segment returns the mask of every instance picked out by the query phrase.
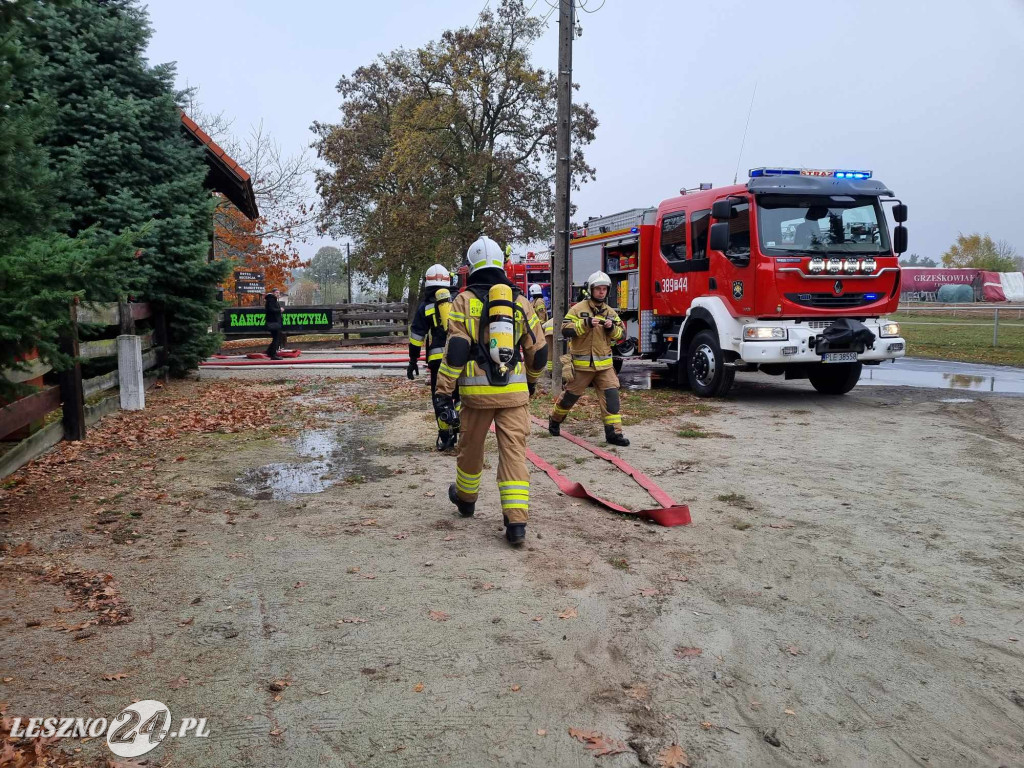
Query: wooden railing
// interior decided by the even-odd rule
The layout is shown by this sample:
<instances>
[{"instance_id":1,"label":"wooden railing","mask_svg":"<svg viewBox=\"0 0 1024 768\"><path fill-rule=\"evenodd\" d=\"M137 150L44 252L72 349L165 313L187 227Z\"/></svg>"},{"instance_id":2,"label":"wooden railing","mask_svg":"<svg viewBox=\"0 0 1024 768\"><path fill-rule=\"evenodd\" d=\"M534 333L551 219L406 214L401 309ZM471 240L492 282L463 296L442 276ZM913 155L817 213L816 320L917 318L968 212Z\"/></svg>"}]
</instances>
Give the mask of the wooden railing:
<instances>
[{"instance_id":1,"label":"wooden railing","mask_svg":"<svg viewBox=\"0 0 1024 768\"><path fill-rule=\"evenodd\" d=\"M128 391L121 392L122 381L141 370L147 387L166 374L165 318L148 304L110 303L70 307L71 321L69 333L60 339L60 349L74 359L74 366L54 374L57 381L0 408L0 441L23 428L50 421L0 455L0 478L7 476L63 439L83 440L88 427L119 407L138 407L124 404ZM50 366L33 359L29 371L0 371L0 375L15 384L52 374ZM81 326L102 326L104 333L117 333L119 337L79 341ZM90 368L110 368L87 379L83 378L82 364L91 360ZM131 342L123 347L140 350L142 355L119 354L119 338ZM137 334L136 321L147 321L148 329ZM60 420L53 420L52 416L59 408Z\"/></svg>"}]
</instances>

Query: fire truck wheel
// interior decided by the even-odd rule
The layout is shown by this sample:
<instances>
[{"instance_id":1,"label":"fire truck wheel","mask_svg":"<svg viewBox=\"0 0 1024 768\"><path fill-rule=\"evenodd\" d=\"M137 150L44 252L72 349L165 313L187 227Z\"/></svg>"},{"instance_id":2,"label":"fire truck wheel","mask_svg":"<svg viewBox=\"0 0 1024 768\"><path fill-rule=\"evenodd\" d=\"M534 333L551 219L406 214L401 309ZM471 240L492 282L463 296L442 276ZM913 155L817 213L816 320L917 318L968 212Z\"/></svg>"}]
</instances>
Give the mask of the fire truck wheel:
<instances>
[{"instance_id":1,"label":"fire truck wheel","mask_svg":"<svg viewBox=\"0 0 1024 768\"><path fill-rule=\"evenodd\" d=\"M859 380L862 370L862 362L855 363L831 364L816 364L816 369L809 374L809 378L812 385L819 393L831 395L844 395L853 389Z\"/></svg>"},{"instance_id":2,"label":"fire truck wheel","mask_svg":"<svg viewBox=\"0 0 1024 768\"><path fill-rule=\"evenodd\" d=\"M708 329L697 333L690 344L687 357L687 373L691 389L698 397L720 397L725 395L733 384L735 373L733 369L724 367L725 362L716 333Z\"/></svg>"}]
</instances>

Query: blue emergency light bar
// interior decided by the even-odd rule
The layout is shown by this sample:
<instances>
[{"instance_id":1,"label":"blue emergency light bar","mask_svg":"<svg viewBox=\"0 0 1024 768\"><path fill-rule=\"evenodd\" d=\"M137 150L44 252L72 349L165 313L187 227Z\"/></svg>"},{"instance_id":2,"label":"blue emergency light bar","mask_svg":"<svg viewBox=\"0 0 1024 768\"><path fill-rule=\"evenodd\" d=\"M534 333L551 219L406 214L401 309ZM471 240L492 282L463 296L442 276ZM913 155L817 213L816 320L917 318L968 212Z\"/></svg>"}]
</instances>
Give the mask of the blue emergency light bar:
<instances>
[{"instance_id":1,"label":"blue emergency light bar","mask_svg":"<svg viewBox=\"0 0 1024 768\"><path fill-rule=\"evenodd\" d=\"M762 168L749 169L749 178L755 178L790 175L820 177L831 177L839 179L868 179L872 177L872 171L868 170L809 169L787 168Z\"/></svg>"}]
</instances>

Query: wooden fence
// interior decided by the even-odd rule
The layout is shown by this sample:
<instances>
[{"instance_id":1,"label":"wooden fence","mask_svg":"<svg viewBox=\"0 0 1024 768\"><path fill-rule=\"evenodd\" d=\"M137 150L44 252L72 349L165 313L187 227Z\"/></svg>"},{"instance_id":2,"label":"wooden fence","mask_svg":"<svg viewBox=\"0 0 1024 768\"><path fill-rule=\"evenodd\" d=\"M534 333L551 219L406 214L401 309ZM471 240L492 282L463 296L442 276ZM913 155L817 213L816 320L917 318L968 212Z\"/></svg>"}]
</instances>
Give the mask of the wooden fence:
<instances>
[{"instance_id":1,"label":"wooden fence","mask_svg":"<svg viewBox=\"0 0 1024 768\"><path fill-rule=\"evenodd\" d=\"M384 344L403 344L407 342L408 332L408 304L404 302L366 303L287 306L281 307L285 313L307 312L313 313L329 311L331 315L331 327L304 330L284 329L287 337L322 335L338 337L323 341L305 341L289 345L307 348L314 346L329 346L333 347ZM231 328L222 323L222 331L229 338L260 338L260 342L254 342L253 346L266 346L269 333L261 328ZM246 308L258 312L259 308Z\"/></svg>"},{"instance_id":2,"label":"wooden fence","mask_svg":"<svg viewBox=\"0 0 1024 768\"><path fill-rule=\"evenodd\" d=\"M61 351L73 357L76 363L67 370L55 373L41 361L33 360L29 372L0 371L0 375L13 382L23 382L42 376L53 379L38 391L0 408L0 440L26 427L35 429L30 435L0 454L0 478L9 475L62 440L83 440L88 427L119 407L122 397L120 386L122 372L126 367L138 371L139 360L119 360L118 338L137 337L141 351L141 367L147 387L166 374L166 330L164 315L145 303L112 303L70 307L71 330L60 342ZM101 326L104 338L80 341L81 325ZM93 375L83 379L83 361L88 363ZM105 338L108 333L118 333L117 338ZM52 419L60 409L60 420ZM137 324L144 324L145 328L137 330Z\"/></svg>"}]
</instances>

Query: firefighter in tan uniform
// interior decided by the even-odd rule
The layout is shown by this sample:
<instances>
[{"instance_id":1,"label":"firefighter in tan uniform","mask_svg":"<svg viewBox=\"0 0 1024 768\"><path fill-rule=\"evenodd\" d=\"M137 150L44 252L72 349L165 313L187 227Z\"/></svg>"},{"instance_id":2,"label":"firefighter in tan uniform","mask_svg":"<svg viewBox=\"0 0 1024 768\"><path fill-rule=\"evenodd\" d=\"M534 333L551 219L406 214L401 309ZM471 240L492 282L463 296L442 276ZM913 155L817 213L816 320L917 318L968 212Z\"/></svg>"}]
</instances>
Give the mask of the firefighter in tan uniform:
<instances>
[{"instance_id":1,"label":"firefighter in tan uniform","mask_svg":"<svg viewBox=\"0 0 1024 768\"><path fill-rule=\"evenodd\" d=\"M529 295L531 303L540 323L542 324L548 320L548 314L547 307L543 298L543 290L540 284L532 284L529 288Z\"/></svg>"},{"instance_id":2,"label":"firefighter in tan uniform","mask_svg":"<svg viewBox=\"0 0 1024 768\"><path fill-rule=\"evenodd\" d=\"M607 443L627 447L630 441L622 434L618 380L614 370L611 345L624 336L624 326L617 314L606 302L611 283L609 276L603 272L595 272L588 278L586 288L589 297L571 307L565 316L562 325L562 335L570 339L569 350L572 358L573 376L555 402L549 421L549 432L554 436L560 435L560 425L588 386L593 385L597 392L602 414Z\"/></svg>"},{"instance_id":3,"label":"firefighter in tan uniform","mask_svg":"<svg viewBox=\"0 0 1024 768\"><path fill-rule=\"evenodd\" d=\"M470 270L466 290L455 298L450 314L447 342L439 371L435 409L448 423L459 423L460 434L455 483L449 487L449 498L465 518L474 515L484 461L484 440L493 422L499 451L497 479L508 543L519 546L525 540L530 485L525 453L530 422L527 403L546 364L546 347L539 322L527 299L515 289L504 274L502 249L493 240L483 236L472 245L467 254ZM456 414L452 396L458 386L462 413Z\"/></svg>"}]
</instances>

